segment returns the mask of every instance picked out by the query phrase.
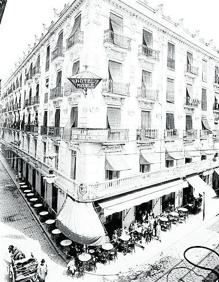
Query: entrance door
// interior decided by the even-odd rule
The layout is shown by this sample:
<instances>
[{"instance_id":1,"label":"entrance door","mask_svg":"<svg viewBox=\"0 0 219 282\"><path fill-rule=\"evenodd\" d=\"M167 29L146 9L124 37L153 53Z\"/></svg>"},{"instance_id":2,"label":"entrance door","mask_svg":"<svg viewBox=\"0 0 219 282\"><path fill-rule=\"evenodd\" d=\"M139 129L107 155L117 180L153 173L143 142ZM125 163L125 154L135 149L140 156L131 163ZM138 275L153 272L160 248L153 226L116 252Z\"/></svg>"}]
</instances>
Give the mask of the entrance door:
<instances>
[{"instance_id":1,"label":"entrance door","mask_svg":"<svg viewBox=\"0 0 219 282\"><path fill-rule=\"evenodd\" d=\"M122 228L122 212L117 212L119 213L115 213L111 215L106 218L106 222L105 227L110 237L111 237L114 231L115 230L119 228Z\"/></svg>"},{"instance_id":2,"label":"entrance door","mask_svg":"<svg viewBox=\"0 0 219 282\"><path fill-rule=\"evenodd\" d=\"M41 177L41 196L44 200L45 196L45 186L42 174Z\"/></svg>"},{"instance_id":3,"label":"entrance door","mask_svg":"<svg viewBox=\"0 0 219 282\"><path fill-rule=\"evenodd\" d=\"M29 169L28 163L26 163L26 178L25 176L26 180L27 184L29 181L28 182Z\"/></svg>"},{"instance_id":4,"label":"entrance door","mask_svg":"<svg viewBox=\"0 0 219 282\"><path fill-rule=\"evenodd\" d=\"M36 171L34 168L32 171L32 187L34 191L36 188Z\"/></svg>"},{"instance_id":5,"label":"entrance door","mask_svg":"<svg viewBox=\"0 0 219 282\"><path fill-rule=\"evenodd\" d=\"M53 184L52 187L52 209L56 212L57 212L58 200L58 191L57 186L56 188Z\"/></svg>"}]
</instances>

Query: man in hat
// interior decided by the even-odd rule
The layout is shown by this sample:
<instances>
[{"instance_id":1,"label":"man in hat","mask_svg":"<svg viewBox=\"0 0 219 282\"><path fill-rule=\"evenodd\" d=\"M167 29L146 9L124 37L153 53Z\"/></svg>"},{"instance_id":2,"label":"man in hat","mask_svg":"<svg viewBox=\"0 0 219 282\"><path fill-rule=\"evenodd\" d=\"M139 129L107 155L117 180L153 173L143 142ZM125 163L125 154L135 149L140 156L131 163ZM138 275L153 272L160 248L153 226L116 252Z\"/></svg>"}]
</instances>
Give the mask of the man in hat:
<instances>
[{"instance_id":1,"label":"man in hat","mask_svg":"<svg viewBox=\"0 0 219 282\"><path fill-rule=\"evenodd\" d=\"M45 279L47 275L48 269L47 271L47 266L44 259L42 259L40 265L38 266L37 273L38 278L39 282L45 282Z\"/></svg>"}]
</instances>

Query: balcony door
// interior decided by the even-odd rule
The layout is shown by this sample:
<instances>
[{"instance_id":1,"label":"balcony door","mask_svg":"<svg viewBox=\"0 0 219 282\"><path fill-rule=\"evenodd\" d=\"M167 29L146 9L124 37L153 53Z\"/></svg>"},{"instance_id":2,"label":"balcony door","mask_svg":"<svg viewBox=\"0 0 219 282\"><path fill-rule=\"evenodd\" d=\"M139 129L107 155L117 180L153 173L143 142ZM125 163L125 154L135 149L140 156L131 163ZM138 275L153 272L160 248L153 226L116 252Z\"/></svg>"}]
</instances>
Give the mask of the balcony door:
<instances>
[{"instance_id":1,"label":"balcony door","mask_svg":"<svg viewBox=\"0 0 219 282\"><path fill-rule=\"evenodd\" d=\"M142 70L142 88L145 89L150 88L152 85L152 73L144 70Z\"/></svg>"},{"instance_id":2,"label":"balcony door","mask_svg":"<svg viewBox=\"0 0 219 282\"><path fill-rule=\"evenodd\" d=\"M174 114L172 113L166 113L166 129L169 130L175 129L174 116Z\"/></svg>"},{"instance_id":3,"label":"balcony door","mask_svg":"<svg viewBox=\"0 0 219 282\"><path fill-rule=\"evenodd\" d=\"M122 64L114 61L112 61L110 59L108 67L109 76L109 80L113 83L111 84L112 88L112 92L116 92L117 88L117 87L116 83L120 82L121 84L122 80Z\"/></svg>"},{"instance_id":4,"label":"balcony door","mask_svg":"<svg viewBox=\"0 0 219 282\"><path fill-rule=\"evenodd\" d=\"M112 129L119 129L121 124L121 109L119 108L108 107L107 110L107 128Z\"/></svg>"},{"instance_id":5,"label":"balcony door","mask_svg":"<svg viewBox=\"0 0 219 282\"><path fill-rule=\"evenodd\" d=\"M57 73L56 82L56 87L61 87L62 79L62 71L58 71Z\"/></svg>"},{"instance_id":6,"label":"balcony door","mask_svg":"<svg viewBox=\"0 0 219 282\"><path fill-rule=\"evenodd\" d=\"M70 122L71 128L79 127L78 126L78 107L72 107L71 109Z\"/></svg>"},{"instance_id":7,"label":"balcony door","mask_svg":"<svg viewBox=\"0 0 219 282\"><path fill-rule=\"evenodd\" d=\"M31 121L31 114L29 112L28 117L28 125L30 125Z\"/></svg>"},{"instance_id":8,"label":"balcony door","mask_svg":"<svg viewBox=\"0 0 219 282\"><path fill-rule=\"evenodd\" d=\"M110 13L109 24L109 30L116 34L121 35L123 32L123 19L120 17L112 13Z\"/></svg>"},{"instance_id":9,"label":"balcony door","mask_svg":"<svg viewBox=\"0 0 219 282\"><path fill-rule=\"evenodd\" d=\"M146 30L143 30L143 45L149 48L152 48L153 42L153 37L152 33Z\"/></svg>"},{"instance_id":10,"label":"balcony door","mask_svg":"<svg viewBox=\"0 0 219 282\"><path fill-rule=\"evenodd\" d=\"M47 127L48 115L48 111L44 111L43 125L43 126Z\"/></svg>"},{"instance_id":11,"label":"balcony door","mask_svg":"<svg viewBox=\"0 0 219 282\"><path fill-rule=\"evenodd\" d=\"M192 120L192 116L190 115L186 115L186 131L192 130L193 128Z\"/></svg>"},{"instance_id":12,"label":"balcony door","mask_svg":"<svg viewBox=\"0 0 219 282\"><path fill-rule=\"evenodd\" d=\"M58 128L60 127L60 109L56 109L55 114L55 127Z\"/></svg>"},{"instance_id":13,"label":"balcony door","mask_svg":"<svg viewBox=\"0 0 219 282\"><path fill-rule=\"evenodd\" d=\"M52 184L52 209L56 212L57 212L58 202L58 191L57 187L54 186L54 184Z\"/></svg>"},{"instance_id":14,"label":"balcony door","mask_svg":"<svg viewBox=\"0 0 219 282\"><path fill-rule=\"evenodd\" d=\"M151 112L147 111L141 111L141 129L150 129L151 127Z\"/></svg>"}]
</instances>

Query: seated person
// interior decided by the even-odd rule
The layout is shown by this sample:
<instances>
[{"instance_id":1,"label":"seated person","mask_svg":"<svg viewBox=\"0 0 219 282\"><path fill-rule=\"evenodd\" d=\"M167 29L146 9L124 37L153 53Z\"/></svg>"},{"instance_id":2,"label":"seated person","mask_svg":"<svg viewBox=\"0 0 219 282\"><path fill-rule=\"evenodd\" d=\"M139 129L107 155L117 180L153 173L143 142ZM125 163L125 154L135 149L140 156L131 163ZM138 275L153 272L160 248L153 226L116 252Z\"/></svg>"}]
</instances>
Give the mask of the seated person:
<instances>
[{"instance_id":1,"label":"seated person","mask_svg":"<svg viewBox=\"0 0 219 282\"><path fill-rule=\"evenodd\" d=\"M17 260L25 258L24 252L23 254L19 249L18 249L12 245L11 244L8 248L10 255L11 253L11 257L13 260Z\"/></svg>"}]
</instances>

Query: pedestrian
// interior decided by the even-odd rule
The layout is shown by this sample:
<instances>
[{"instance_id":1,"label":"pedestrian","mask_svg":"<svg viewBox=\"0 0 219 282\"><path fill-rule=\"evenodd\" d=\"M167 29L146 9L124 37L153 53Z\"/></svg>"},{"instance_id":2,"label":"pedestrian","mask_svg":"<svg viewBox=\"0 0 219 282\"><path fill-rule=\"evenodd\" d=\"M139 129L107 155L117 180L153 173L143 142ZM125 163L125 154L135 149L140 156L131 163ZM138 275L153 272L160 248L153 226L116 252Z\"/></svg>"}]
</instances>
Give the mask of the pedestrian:
<instances>
[{"instance_id":1,"label":"pedestrian","mask_svg":"<svg viewBox=\"0 0 219 282\"><path fill-rule=\"evenodd\" d=\"M67 266L67 270L70 275L74 276L75 272L76 272L75 259L73 258L68 262Z\"/></svg>"},{"instance_id":2,"label":"pedestrian","mask_svg":"<svg viewBox=\"0 0 219 282\"><path fill-rule=\"evenodd\" d=\"M156 228L156 234L157 238L161 243L161 226L159 222Z\"/></svg>"},{"instance_id":3,"label":"pedestrian","mask_svg":"<svg viewBox=\"0 0 219 282\"><path fill-rule=\"evenodd\" d=\"M157 237L157 231L158 219L159 218L155 217L153 225L154 232L154 236Z\"/></svg>"},{"instance_id":4,"label":"pedestrian","mask_svg":"<svg viewBox=\"0 0 219 282\"><path fill-rule=\"evenodd\" d=\"M39 282L45 282L45 279L47 275L48 270L47 268L47 264L46 264L44 259L42 259L40 265L38 266L37 273L38 278Z\"/></svg>"}]
</instances>

